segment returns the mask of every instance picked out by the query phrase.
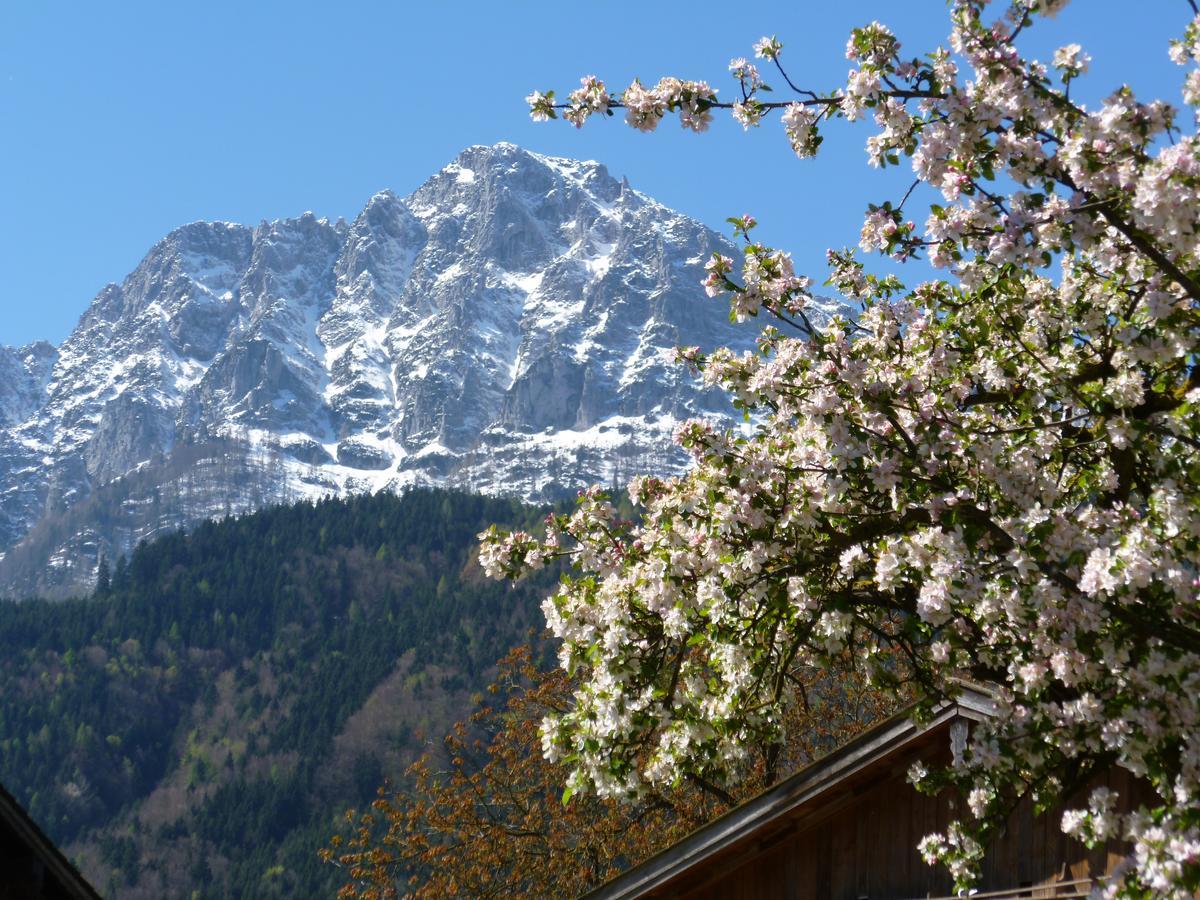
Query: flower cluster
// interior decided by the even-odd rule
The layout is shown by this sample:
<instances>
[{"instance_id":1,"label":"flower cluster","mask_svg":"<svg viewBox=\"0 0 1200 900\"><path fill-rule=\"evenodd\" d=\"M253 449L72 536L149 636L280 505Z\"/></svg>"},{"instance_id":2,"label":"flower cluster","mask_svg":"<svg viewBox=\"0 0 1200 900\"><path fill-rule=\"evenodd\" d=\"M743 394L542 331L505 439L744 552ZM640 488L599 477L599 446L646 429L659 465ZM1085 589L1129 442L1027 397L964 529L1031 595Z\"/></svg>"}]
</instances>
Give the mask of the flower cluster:
<instances>
[{"instance_id":1,"label":"flower cluster","mask_svg":"<svg viewBox=\"0 0 1200 900\"><path fill-rule=\"evenodd\" d=\"M803 158L815 155L820 143L820 138L816 128L816 115L800 103L790 103L781 117L790 145L799 158Z\"/></svg>"},{"instance_id":2,"label":"flower cluster","mask_svg":"<svg viewBox=\"0 0 1200 900\"><path fill-rule=\"evenodd\" d=\"M765 37L765 36L755 43L753 47L756 57L772 61L776 60L782 49L782 45L775 36Z\"/></svg>"},{"instance_id":3,"label":"flower cluster","mask_svg":"<svg viewBox=\"0 0 1200 900\"><path fill-rule=\"evenodd\" d=\"M1065 81L1078 77L1086 72L1090 63L1091 57L1083 52L1081 45L1074 43L1058 49L1054 56L1054 66L1062 72Z\"/></svg>"},{"instance_id":4,"label":"flower cluster","mask_svg":"<svg viewBox=\"0 0 1200 900\"><path fill-rule=\"evenodd\" d=\"M716 102L716 91L703 81L684 81L673 78L664 78L652 89L645 88L636 79L622 95L621 101L626 109L626 122L642 131L653 131L667 112L678 112L682 127L699 132L706 130L713 119L711 111Z\"/></svg>"},{"instance_id":5,"label":"flower cluster","mask_svg":"<svg viewBox=\"0 0 1200 900\"><path fill-rule=\"evenodd\" d=\"M564 117L572 124L579 128L594 113L607 113L610 102L610 98L604 83L594 76L586 76L581 79L581 86L570 93L568 109Z\"/></svg>"},{"instance_id":6,"label":"flower cluster","mask_svg":"<svg viewBox=\"0 0 1200 900\"><path fill-rule=\"evenodd\" d=\"M742 85L744 90L749 91L760 87L763 83L762 79L756 66L748 61L743 57L732 59L729 65L730 72Z\"/></svg>"},{"instance_id":7,"label":"flower cluster","mask_svg":"<svg viewBox=\"0 0 1200 900\"><path fill-rule=\"evenodd\" d=\"M905 60L894 34L877 22L854 31L846 48L854 68L839 89L760 101L761 77L744 59L734 61L743 99L721 105L702 83L665 79L651 91L635 83L622 97L631 124L649 131L667 111L729 108L746 126L777 110L797 156L817 154L821 124L837 117L875 121L866 149L873 165L908 164L937 200L922 223L889 201L867 210L859 247L900 261L926 255L947 277L909 290L895 274L870 274L850 250L830 251L830 284L858 308L856 316L813 322L806 315L809 287L785 254L751 240L752 218L734 220L745 258L713 257L703 286L710 296L725 295L739 321L766 308L796 333L765 330L758 353L684 351L680 357L752 415L754 434L723 434L697 421L681 425L676 438L697 462L684 478L635 480L629 495L646 512L640 524L620 523L602 494L593 491L541 541L491 533L484 552L492 570L512 574L553 554L570 556L577 568L545 606L563 664L583 679L572 708L544 723L544 747L573 766L573 788L630 796L687 777L736 780L748 743L778 740L797 667L818 666L854 646L880 685L914 679L930 704L954 696L962 676L998 687L998 714L975 728L953 767L913 774L925 789L954 783L967 801L964 817L920 845L968 888L989 837L1020 795L1048 808L1115 764L1151 785L1155 798L1141 807L1098 788L1062 827L1090 843L1127 838L1133 851L1109 888L1112 896L1190 897L1200 885L1200 248L1200 139L1181 130L1170 104L1141 101L1123 86L1092 110L1076 105L1067 90L1089 67L1083 48L1070 44L1054 54L1054 70L1020 56L1017 38L1064 2L1020 0L997 19L982 0L953 0L948 48ZM1200 100L1199 18L1170 49L1173 59L1192 68L1183 88L1186 102ZM783 74L780 42L764 38L754 50ZM553 111L551 95L535 95L534 113Z\"/></svg>"}]
</instances>

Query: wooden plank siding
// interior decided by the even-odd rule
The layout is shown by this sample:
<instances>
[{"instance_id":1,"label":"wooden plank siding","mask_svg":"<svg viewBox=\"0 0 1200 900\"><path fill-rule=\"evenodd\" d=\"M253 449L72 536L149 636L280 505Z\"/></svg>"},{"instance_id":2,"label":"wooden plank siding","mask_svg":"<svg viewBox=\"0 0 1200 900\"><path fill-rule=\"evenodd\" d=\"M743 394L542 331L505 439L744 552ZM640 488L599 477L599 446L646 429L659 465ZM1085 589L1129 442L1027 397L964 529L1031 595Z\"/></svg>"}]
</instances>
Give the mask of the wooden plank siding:
<instances>
[{"instance_id":1,"label":"wooden plank siding","mask_svg":"<svg viewBox=\"0 0 1200 900\"><path fill-rule=\"evenodd\" d=\"M907 781L907 770L918 759L931 767L950 764L950 725L979 721L982 704L945 710L924 730L898 718L884 723L843 749L790 778L589 895L594 900L626 898L677 898L681 900L759 900L766 897L793 900L871 900L949 896L954 886L944 868L927 866L915 849L921 836L946 829L962 803L949 789L934 798L917 792ZM1003 832L992 841L984 862L981 892L1000 891L1009 896L1087 896L1084 887L1063 882L1087 882L1112 870L1126 850L1118 842L1092 850L1060 833L1061 809L1037 815L1027 798L1016 807ZM1149 791L1124 772L1114 770L1080 792L1080 801L1094 784L1106 784L1127 803L1140 801Z\"/></svg>"},{"instance_id":2,"label":"wooden plank siding","mask_svg":"<svg viewBox=\"0 0 1200 900\"><path fill-rule=\"evenodd\" d=\"M927 866L914 848L933 822L942 831L955 815L956 799L948 790L935 798L916 792L899 773L869 784L852 801L827 815L816 814L768 848L747 853L726 870L715 861L700 872L679 878L666 889L644 895L650 897L676 897L682 900L756 900L769 897L802 900L857 900L861 898L911 898L952 895L953 884L943 868ZM1060 833L1061 811L1034 816L1031 802L1024 800L1012 814L1005 832L994 841L985 860L980 890L993 891L1052 884L1056 881L1097 878L1107 873L1122 856L1117 845L1092 850ZM1133 789L1115 776L1107 780L1114 790ZM942 764L949 759L925 759Z\"/></svg>"}]
</instances>

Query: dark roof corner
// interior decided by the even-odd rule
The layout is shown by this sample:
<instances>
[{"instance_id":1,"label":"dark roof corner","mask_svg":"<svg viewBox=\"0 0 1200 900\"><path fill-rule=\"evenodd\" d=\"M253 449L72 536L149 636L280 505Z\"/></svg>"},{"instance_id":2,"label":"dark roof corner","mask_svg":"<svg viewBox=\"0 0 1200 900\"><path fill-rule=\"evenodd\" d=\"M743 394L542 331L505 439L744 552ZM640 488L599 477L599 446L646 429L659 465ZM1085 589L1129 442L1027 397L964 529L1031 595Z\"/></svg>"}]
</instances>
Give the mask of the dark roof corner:
<instances>
[{"instance_id":1,"label":"dark roof corner","mask_svg":"<svg viewBox=\"0 0 1200 900\"><path fill-rule=\"evenodd\" d=\"M101 900L100 896L6 790L0 785L0 900Z\"/></svg>"}]
</instances>

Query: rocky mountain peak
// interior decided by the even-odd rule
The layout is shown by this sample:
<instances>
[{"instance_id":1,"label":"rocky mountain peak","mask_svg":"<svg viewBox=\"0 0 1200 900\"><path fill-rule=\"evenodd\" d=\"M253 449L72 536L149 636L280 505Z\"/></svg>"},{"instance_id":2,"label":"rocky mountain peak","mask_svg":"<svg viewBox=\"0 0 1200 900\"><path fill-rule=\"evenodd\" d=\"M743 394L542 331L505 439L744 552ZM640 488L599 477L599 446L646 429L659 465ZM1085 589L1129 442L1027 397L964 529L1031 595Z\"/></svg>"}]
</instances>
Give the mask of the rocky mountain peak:
<instances>
[{"instance_id":1,"label":"rocky mountain peak","mask_svg":"<svg viewBox=\"0 0 1200 900\"><path fill-rule=\"evenodd\" d=\"M0 351L0 591L73 591L91 580L99 555L114 557L154 532L280 500L439 483L539 500L571 493L591 481L621 481L637 471L678 472L686 462L669 441L676 422L692 415L724 418L731 410L667 357L677 344L753 346L753 328L730 326L723 303L707 299L699 285L710 254L733 250L720 235L644 196L600 164L548 157L503 143L468 148L406 198L385 190L373 195L352 222L330 222L311 213L249 227L228 223L193 223L174 230L121 282L101 291L63 346Z\"/></svg>"}]
</instances>

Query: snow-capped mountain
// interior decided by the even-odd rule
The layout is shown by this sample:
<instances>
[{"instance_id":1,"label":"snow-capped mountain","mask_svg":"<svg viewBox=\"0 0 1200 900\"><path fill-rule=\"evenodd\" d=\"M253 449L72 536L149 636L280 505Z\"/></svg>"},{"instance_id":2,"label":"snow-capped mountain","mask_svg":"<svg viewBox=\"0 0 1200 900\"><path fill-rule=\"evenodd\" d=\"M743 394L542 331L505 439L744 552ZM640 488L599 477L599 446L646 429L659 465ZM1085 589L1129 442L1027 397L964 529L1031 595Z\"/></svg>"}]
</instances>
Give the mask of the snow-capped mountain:
<instances>
[{"instance_id":1,"label":"snow-capped mountain","mask_svg":"<svg viewBox=\"0 0 1200 900\"><path fill-rule=\"evenodd\" d=\"M703 266L714 250L732 252L724 238L616 180L598 163L549 158L503 144L470 148L407 198L379 192L351 224L305 216L252 226L199 222L179 228L158 243L124 281L101 290L61 348L40 344L0 351L0 592L76 591L93 580L100 556L114 559L144 537L205 518L287 499L439 483L533 499L561 496L593 481L622 481L635 471L678 472L686 462L669 440L677 421L692 416L725 417L731 412L720 395L705 391L668 353L679 344L752 346L756 329L729 325L726 306L702 292Z\"/></svg>"}]
</instances>

